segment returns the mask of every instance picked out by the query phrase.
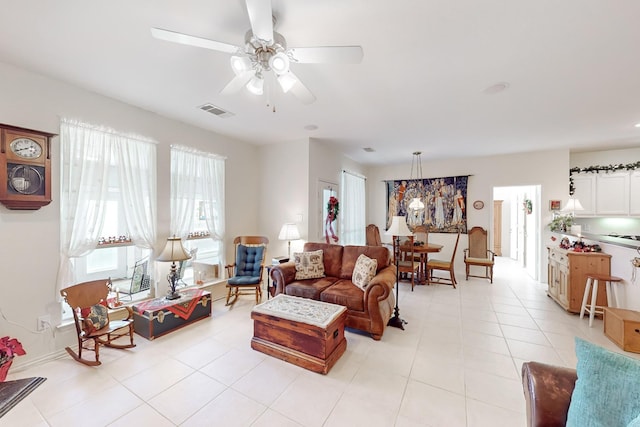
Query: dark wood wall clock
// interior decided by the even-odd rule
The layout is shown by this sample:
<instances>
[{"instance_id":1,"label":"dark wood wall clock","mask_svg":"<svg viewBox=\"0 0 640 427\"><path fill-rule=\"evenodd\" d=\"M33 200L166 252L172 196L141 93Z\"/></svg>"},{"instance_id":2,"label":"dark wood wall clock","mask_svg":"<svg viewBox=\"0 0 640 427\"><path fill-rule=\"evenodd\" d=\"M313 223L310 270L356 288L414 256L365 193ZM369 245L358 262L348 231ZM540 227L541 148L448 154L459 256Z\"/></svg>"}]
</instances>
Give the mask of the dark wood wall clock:
<instances>
[{"instance_id":1,"label":"dark wood wall clock","mask_svg":"<svg viewBox=\"0 0 640 427\"><path fill-rule=\"evenodd\" d=\"M43 206L48 205L51 201L51 162L50 147L51 139L55 134L0 124L0 202L10 209L36 210Z\"/></svg>"}]
</instances>

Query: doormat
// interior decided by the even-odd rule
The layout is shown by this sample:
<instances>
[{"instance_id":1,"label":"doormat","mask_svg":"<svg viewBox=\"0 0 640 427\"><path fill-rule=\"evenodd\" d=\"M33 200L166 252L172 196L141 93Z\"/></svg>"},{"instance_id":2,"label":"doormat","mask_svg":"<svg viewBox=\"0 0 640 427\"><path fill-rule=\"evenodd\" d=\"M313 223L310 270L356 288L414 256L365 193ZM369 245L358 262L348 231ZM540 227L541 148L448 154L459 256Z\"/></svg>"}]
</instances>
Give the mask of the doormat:
<instances>
[{"instance_id":1,"label":"doormat","mask_svg":"<svg viewBox=\"0 0 640 427\"><path fill-rule=\"evenodd\" d=\"M0 418L2 417L10 410L33 391L47 379L43 377L32 377L28 378L10 381L0 382Z\"/></svg>"}]
</instances>

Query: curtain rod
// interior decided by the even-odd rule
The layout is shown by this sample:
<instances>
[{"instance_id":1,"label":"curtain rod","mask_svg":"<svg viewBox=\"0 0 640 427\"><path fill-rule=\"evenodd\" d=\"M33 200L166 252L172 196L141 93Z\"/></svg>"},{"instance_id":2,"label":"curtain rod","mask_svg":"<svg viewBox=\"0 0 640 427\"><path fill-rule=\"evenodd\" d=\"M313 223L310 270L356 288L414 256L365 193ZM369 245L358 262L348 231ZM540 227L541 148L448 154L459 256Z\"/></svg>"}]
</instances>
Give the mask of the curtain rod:
<instances>
[{"instance_id":1,"label":"curtain rod","mask_svg":"<svg viewBox=\"0 0 640 427\"><path fill-rule=\"evenodd\" d=\"M469 175L460 175L445 177L422 178L422 180L426 180L452 178L464 177L468 177L475 176L471 174ZM381 182L391 182L405 180L405 181L409 181L420 180L417 178L398 178L394 179L391 179L381 180Z\"/></svg>"},{"instance_id":2,"label":"curtain rod","mask_svg":"<svg viewBox=\"0 0 640 427\"><path fill-rule=\"evenodd\" d=\"M342 171L343 173L347 173L356 177L357 177L361 178L365 180L367 179L366 176L363 175L356 172L351 171L349 170L343 169Z\"/></svg>"},{"instance_id":3,"label":"curtain rod","mask_svg":"<svg viewBox=\"0 0 640 427\"><path fill-rule=\"evenodd\" d=\"M134 139L139 141L149 143L158 144L158 142L154 139L137 134L131 133L126 133L120 132L112 128L105 126L101 125L97 125L85 122L82 122L78 120L61 117L61 122L71 126L74 126L113 135L120 137L125 137L130 139Z\"/></svg>"}]
</instances>

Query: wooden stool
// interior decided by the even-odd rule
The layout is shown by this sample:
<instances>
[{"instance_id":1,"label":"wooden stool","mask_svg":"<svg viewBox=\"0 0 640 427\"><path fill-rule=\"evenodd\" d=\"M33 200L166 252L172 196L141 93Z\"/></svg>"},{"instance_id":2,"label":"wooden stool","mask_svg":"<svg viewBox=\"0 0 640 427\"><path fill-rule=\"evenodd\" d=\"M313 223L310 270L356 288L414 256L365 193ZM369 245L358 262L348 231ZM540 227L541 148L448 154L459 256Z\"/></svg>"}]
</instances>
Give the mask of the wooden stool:
<instances>
[{"instance_id":1,"label":"wooden stool","mask_svg":"<svg viewBox=\"0 0 640 427\"><path fill-rule=\"evenodd\" d=\"M619 305L616 288L612 286L612 283L618 283L623 282L621 278L613 276L596 274L587 274L587 279L582 304L580 314L581 319L584 317L585 311L589 311L589 327L592 327L593 321L596 314L604 315L604 307L598 306L596 304L599 282L602 281L606 283L606 291L607 305L610 307L619 307ZM587 304L589 295L591 289L591 300L590 304Z\"/></svg>"}]
</instances>

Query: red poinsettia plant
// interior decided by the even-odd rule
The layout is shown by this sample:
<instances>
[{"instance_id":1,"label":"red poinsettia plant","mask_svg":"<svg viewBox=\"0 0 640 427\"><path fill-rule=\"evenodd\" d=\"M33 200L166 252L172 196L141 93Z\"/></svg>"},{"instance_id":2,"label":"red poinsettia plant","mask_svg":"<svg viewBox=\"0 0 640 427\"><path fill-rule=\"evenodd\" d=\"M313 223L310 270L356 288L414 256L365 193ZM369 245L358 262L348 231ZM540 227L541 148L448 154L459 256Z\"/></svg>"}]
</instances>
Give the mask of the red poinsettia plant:
<instances>
[{"instance_id":1,"label":"red poinsettia plant","mask_svg":"<svg viewBox=\"0 0 640 427\"><path fill-rule=\"evenodd\" d=\"M6 336L1 338L0 339L0 365L1 365L17 356L25 355L26 353L21 343L17 339Z\"/></svg>"}]
</instances>

